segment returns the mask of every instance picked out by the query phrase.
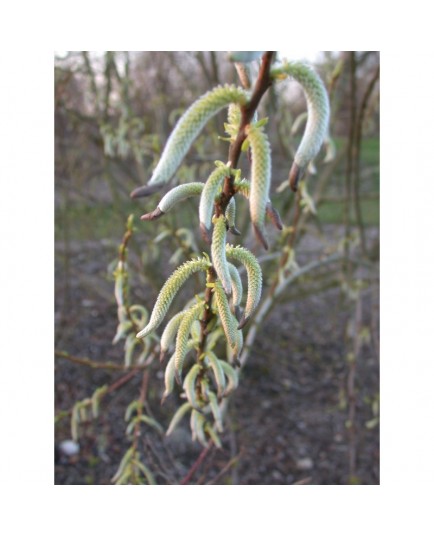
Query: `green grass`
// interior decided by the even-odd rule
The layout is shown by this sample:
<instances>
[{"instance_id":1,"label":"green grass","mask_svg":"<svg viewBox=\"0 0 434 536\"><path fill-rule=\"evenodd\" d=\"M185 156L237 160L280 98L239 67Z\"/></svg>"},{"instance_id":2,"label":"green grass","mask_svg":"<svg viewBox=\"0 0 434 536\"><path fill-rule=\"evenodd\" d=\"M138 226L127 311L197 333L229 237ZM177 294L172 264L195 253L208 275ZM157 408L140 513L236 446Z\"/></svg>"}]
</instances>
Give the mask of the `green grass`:
<instances>
[{"instance_id":1,"label":"green grass","mask_svg":"<svg viewBox=\"0 0 434 536\"><path fill-rule=\"evenodd\" d=\"M322 204L318 209L318 218L322 223L341 224L344 222L344 202L338 201L330 201ZM379 226L379 199L363 199L361 203L362 220L365 225L375 226ZM353 225L356 224L356 220L353 208L350 213L350 221Z\"/></svg>"},{"instance_id":2,"label":"green grass","mask_svg":"<svg viewBox=\"0 0 434 536\"><path fill-rule=\"evenodd\" d=\"M86 205L75 205L67 210L60 208L56 208L55 223L55 240L62 240L67 232L71 240L98 240L112 237L121 238L124 231L126 221L130 212L139 215L140 209L131 202L127 202L123 206L117 207L107 204L84 206Z\"/></svg>"}]
</instances>

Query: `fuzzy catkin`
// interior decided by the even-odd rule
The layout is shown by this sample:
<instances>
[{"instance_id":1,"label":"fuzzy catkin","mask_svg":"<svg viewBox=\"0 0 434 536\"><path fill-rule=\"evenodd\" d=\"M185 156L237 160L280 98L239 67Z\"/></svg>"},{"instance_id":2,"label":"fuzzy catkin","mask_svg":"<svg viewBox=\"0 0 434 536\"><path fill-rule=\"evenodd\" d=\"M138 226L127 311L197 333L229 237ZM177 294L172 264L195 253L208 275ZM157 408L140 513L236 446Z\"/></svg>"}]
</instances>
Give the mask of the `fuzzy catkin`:
<instances>
[{"instance_id":1,"label":"fuzzy catkin","mask_svg":"<svg viewBox=\"0 0 434 536\"><path fill-rule=\"evenodd\" d=\"M258 238L267 250L268 246L265 236L265 227L264 223L267 203L269 199L269 194L271 175L271 150L268 138L261 128L257 128L253 125L248 125L246 128L247 137L250 143L252 158L252 175L249 198L250 214L255 233Z\"/></svg>"},{"instance_id":2,"label":"fuzzy catkin","mask_svg":"<svg viewBox=\"0 0 434 536\"><path fill-rule=\"evenodd\" d=\"M290 181L292 189L296 191L298 181L302 176L305 169L312 159L317 155L326 136L328 131L330 112L330 108L328 96L326 89L322 81L315 71L303 63L294 62L292 63L287 63L271 72L272 78L278 78L284 75L288 75L295 79L302 87L307 103L307 108L308 118L303 136L294 158L294 162L290 174Z\"/></svg>"},{"instance_id":3,"label":"fuzzy catkin","mask_svg":"<svg viewBox=\"0 0 434 536\"><path fill-rule=\"evenodd\" d=\"M219 166L210 175L205 184L200 198L199 207L199 214L200 226L203 237L208 241L211 228L212 217L214 212L214 204L216 195L220 188L225 177L230 175L231 169L226 166Z\"/></svg>"},{"instance_id":4,"label":"fuzzy catkin","mask_svg":"<svg viewBox=\"0 0 434 536\"><path fill-rule=\"evenodd\" d=\"M164 318L175 296L181 287L190 276L194 273L201 270L206 271L211 265L208 260L202 258L198 258L194 260L186 262L175 270L165 283L160 291L153 309L149 322L145 328L138 333L135 337L142 338L146 336L160 325Z\"/></svg>"},{"instance_id":5,"label":"fuzzy catkin","mask_svg":"<svg viewBox=\"0 0 434 536\"><path fill-rule=\"evenodd\" d=\"M192 196L201 195L204 185L202 182L193 182L180 185L172 189L168 192L165 195L159 202L158 207L163 213L167 213L174 205Z\"/></svg>"},{"instance_id":6,"label":"fuzzy catkin","mask_svg":"<svg viewBox=\"0 0 434 536\"><path fill-rule=\"evenodd\" d=\"M248 93L244 90L233 85L219 86L205 94L189 107L179 120L171 134L167 142L160 159L148 183L149 186L168 182L174 174L194 141L208 120L230 103L245 104L248 99Z\"/></svg>"},{"instance_id":7,"label":"fuzzy catkin","mask_svg":"<svg viewBox=\"0 0 434 536\"><path fill-rule=\"evenodd\" d=\"M170 321L167 324L161 336L160 343L160 361L164 361L163 360L172 343L175 338L184 315L185 315L186 311L181 311L172 317Z\"/></svg>"},{"instance_id":8,"label":"fuzzy catkin","mask_svg":"<svg viewBox=\"0 0 434 536\"><path fill-rule=\"evenodd\" d=\"M224 215L220 215L219 217L214 218L214 228L212 237L211 254L213 265L218 277L222 283L224 289L227 295L231 293L231 279L228 265L226 257L226 249L225 251L227 230L226 229L226 220Z\"/></svg>"},{"instance_id":9,"label":"fuzzy catkin","mask_svg":"<svg viewBox=\"0 0 434 536\"><path fill-rule=\"evenodd\" d=\"M235 247L228 244L226 247L227 258L239 261L245 266L247 273L248 281L246 306L243 318L240 322L238 328L243 327L256 308L260 300L262 289L262 272L259 264L255 256L245 248L238 246Z\"/></svg>"},{"instance_id":10,"label":"fuzzy catkin","mask_svg":"<svg viewBox=\"0 0 434 536\"><path fill-rule=\"evenodd\" d=\"M218 313L226 338L232 349L236 346L237 341L236 334L237 327L235 318L232 314L230 310L229 305L227 298L220 281L216 281L214 285L214 296L215 302L217 306Z\"/></svg>"},{"instance_id":11,"label":"fuzzy catkin","mask_svg":"<svg viewBox=\"0 0 434 536\"><path fill-rule=\"evenodd\" d=\"M243 290L241 278L238 269L232 264L228 262L228 269L231 281L232 291L232 302L234 306L239 306L241 302Z\"/></svg>"},{"instance_id":12,"label":"fuzzy catkin","mask_svg":"<svg viewBox=\"0 0 434 536\"><path fill-rule=\"evenodd\" d=\"M204 303L202 302L197 304L185 312L179 327L176 339L175 354L175 376L179 384L180 383L182 374L182 369L185 357L188 350L188 341L190 336L190 332L193 324L199 317L204 308Z\"/></svg>"}]
</instances>

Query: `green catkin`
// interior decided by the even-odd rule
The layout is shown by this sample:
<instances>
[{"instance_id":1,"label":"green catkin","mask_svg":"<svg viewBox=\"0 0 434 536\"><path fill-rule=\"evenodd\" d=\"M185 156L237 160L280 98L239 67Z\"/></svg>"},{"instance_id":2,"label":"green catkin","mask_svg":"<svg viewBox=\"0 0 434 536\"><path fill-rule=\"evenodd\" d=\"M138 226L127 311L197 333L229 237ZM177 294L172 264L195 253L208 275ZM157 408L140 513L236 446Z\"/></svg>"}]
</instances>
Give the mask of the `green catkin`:
<instances>
[{"instance_id":1,"label":"green catkin","mask_svg":"<svg viewBox=\"0 0 434 536\"><path fill-rule=\"evenodd\" d=\"M255 256L248 250L240 246L235 247L228 244L226 248L227 257L241 262L246 268L248 280L248 291L246 305L243 317L238 326L238 329L242 328L246 323L256 308L260 300L262 289L262 272L259 264Z\"/></svg>"},{"instance_id":2,"label":"green catkin","mask_svg":"<svg viewBox=\"0 0 434 536\"><path fill-rule=\"evenodd\" d=\"M187 311L181 311L172 317L172 318L167 324L161 336L160 343L160 362L163 361L172 343L175 338L178 331L179 326L186 312Z\"/></svg>"},{"instance_id":3,"label":"green catkin","mask_svg":"<svg viewBox=\"0 0 434 536\"><path fill-rule=\"evenodd\" d=\"M228 263L228 267L229 273L231 279L232 291L232 303L235 307L240 305L242 297L243 289L241 278L238 270L232 263Z\"/></svg>"},{"instance_id":4,"label":"green catkin","mask_svg":"<svg viewBox=\"0 0 434 536\"><path fill-rule=\"evenodd\" d=\"M221 397L225 391L226 383L224 372L221 366L220 362L217 357L213 351L208 350L206 353L206 359L213 372L215 379L218 391L218 396Z\"/></svg>"},{"instance_id":5,"label":"green catkin","mask_svg":"<svg viewBox=\"0 0 434 536\"><path fill-rule=\"evenodd\" d=\"M225 361L221 360L221 365L224 371L226 377L228 381L227 386L225 391L225 395L227 395L232 391L236 389L238 385L238 374L236 370L228 363Z\"/></svg>"},{"instance_id":6,"label":"green catkin","mask_svg":"<svg viewBox=\"0 0 434 536\"><path fill-rule=\"evenodd\" d=\"M206 258L197 258L186 262L175 270L165 283L160 291L153 309L149 322L145 328L138 333L135 337L142 338L146 336L160 325L164 318L174 298L181 287L190 276L194 273L201 270L205 271L212 265Z\"/></svg>"},{"instance_id":7,"label":"green catkin","mask_svg":"<svg viewBox=\"0 0 434 536\"><path fill-rule=\"evenodd\" d=\"M225 214L229 231L233 234L238 236L242 234L240 232L236 227L235 223L236 213L236 204L235 197L232 197L229 202L226 209Z\"/></svg>"},{"instance_id":8,"label":"green catkin","mask_svg":"<svg viewBox=\"0 0 434 536\"><path fill-rule=\"evenodd\" d=\"M222 215L213 219L214 227L212 238L211 255L214 268L222 284L226 294L231 294L231 279L228 265L226 257L226 249L225 251L227 230L226 229L226 221L224 216Z\"/></svg>"},{"instance_id":9,"label":"green catkin","mask_svg":"<svg viewBox=\"0 0 434 536\"><path fill-rule=\"evenodd\" d=\"M210 235L212 218L214 211L214 204L217 193L222 184L225 177L230 175L231 169L226 166L219 166L210 175L206 182L201 195L199 205L199 217L201 233L205 241L209 243L210 241Z\"/></svg>"},{"instance_id":10,"label":"green catkin","mask_svg":"<svg viewBox=\"0 0 434 536\"><path fill-rule=\"evenodd\" d=\"M205 447L207 446L207 442L204 428L206 421L204 415L195 409L193 409L191 414L191 418L190 422L192 433L193 440L197 440Z\"/></svg>"},{"instance_id":11,"label":"green catkin","mask_svg":"<svg viewBox=\"0 0 434 536\"><path fill-rule=\"evenodd\" d=\"M188 198L200 195L205 183L199 182L193 182L180 185L173 188L163 196L155 210L149 213L142 215L140 219L143 220L153 220L158 218L165 214L170 210L178 203L183 201Z\"/></svg>"},{"instance_id":12,"label":"green catkin","mask_svg":"<svg viewBox=\"0 0 434 536\"><path fill-rule=\"evenodd\" d=\"M190 403L186 402L180 406L174 415L172 419L166 432L166 436L169 436L175 429L182 419L186 414L192 407Z\"/></svg>"},{"instance_id":13,"label":"green catkin","mask_svg":"<svg viewBox=\"0 0 434 536\"><path fill-rule=\"evenodd\" d=\"M180 324L176 338L175 353L175 377L178 383L181 384L182 373L182 369L185 357L188 350L188 343L190 332L194 322L197 320L204 309L205 304L202 302L197 304L185 312L185 314Z\"/></svg>"},{"instance_id":14,"label":"green catkin","mask_svg":"<svg viewBox=\"0 0 434 536\"><path fill-rule=\"evenodd\" d=\"M283 230L283 225L280 216L277 210L273 206L269 198L268 197L266 204L266 213L269 218L278 230ZM241 179L243 180L235 181L234 185L237 192L238 192L248 200L250 196L251 182L245 179Z\"/></svg>"},{"instance_id":15,"label":"green catkin","mask_svg":"<svg viewBox=\"0 0 434 536\"><path fill-rule=\"evenodd\" d=\"M307 109L308 117L304 133L300 144L297 150L291 170L289 175L290 185L293 191L297 190L299 180L301 179L307 166L317 155L328 132L330 112L329 100L325 86L315 71L305 64L295 62L293 63L287 63L280 67L271 71L271 77L277 79L286 75L290 76L300 83L303 89L307 103Z\"/></svg>"},{"instance_id":16,"label":"green catkin","mask_svg":"<svg viewBox=\"0 0 434 536\"><path fill-rule=\"evenodd\" d=\"M193 408L200 410L200 405L197 399L196 386L196 381L199 374L202 370L202 366L197 363L192 366L190 370L186 376L183 384L183 388L188 400Z\"/></svg>"},{"instance_id":17,"label":"green catkin","mask_svg":"<svg viewBox=\"0 0 434 536\"><path fill-rule=\"evenodd\" d=\"M137 197L150 194L172 178L188 151L206 123L222 109L232 103L243 105L247 103L249 96L248 92L233 85L225 85L217 87L203 95L189 107L179 120L168 140L158 163L147 186L136 189L131 195Z\"/></svg>"},{"instance_id":18,"label":"green catkin","mask_svg":"<svg viewBox=\"0 0 434 536\"><path fill-rule=\"evenodd\" d=\"M237 327L235 318L232 314L230 310L229 305L227 298L220 281L216 281L214 285L214 294L215 302L217 306L218 313L226 338L231 347L234 348L236 345L237 340L236 335Z\"/></svg>"},{"instance_id":19,"label":"green catkin","mask_svg":"<svg viewBox=\"0 0 434 536\"><path fill-rule=\"evenodd\" d=\"M214 392L210 391L208 393L209 402L209 406L214 417L215 422L217 431L221 433L223 432L223 428L222 415L218 401L217 397Z\"/></svg>"},{"instance_id":20,"label":"green catkin","mask_svg":"<svg viewBox=\"0 0 434 536\"><path fill-rule=\"evenodd\" d=\"M174 387L175 377L175 354L173 354L169 360L166 366L164 378L165 388L162 399L161 403L163 404L166 399L172 392Z\"/></svg>"},{"instance_id":21,"label":"green catkin","mask_svg":"<svg viewBox=\"0 0 434 536\"><path fill-rule=\"evenodd\" d=\"M256 128L253 124L246 127L247 138L250 143L252 159L252 175L249 198L250 214L255 233L258 239L267 250L268 244L265 235L265 220L266 208L269 197L269 193L271 177L271 151L268 139L262 128Z\"/></svg>"}]
</instances>

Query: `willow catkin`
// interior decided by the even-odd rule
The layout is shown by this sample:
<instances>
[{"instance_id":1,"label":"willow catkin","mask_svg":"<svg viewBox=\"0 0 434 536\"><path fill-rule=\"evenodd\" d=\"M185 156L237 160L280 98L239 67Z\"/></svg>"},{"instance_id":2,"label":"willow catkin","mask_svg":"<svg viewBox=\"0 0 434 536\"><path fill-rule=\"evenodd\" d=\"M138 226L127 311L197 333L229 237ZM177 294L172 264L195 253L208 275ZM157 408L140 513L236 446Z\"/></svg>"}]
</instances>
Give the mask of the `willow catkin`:
<instances>
[{"instance_id":1,"label":"willow catkin","mask_svg":"<svg viewBox=\"0 0 434 536\"><path fill-rule=\"evenodd\" d=\"M274 225L278 230L283 230L283 224L279 214L276 208L272 204L270 199L268 198L265 209L268 217ZM250 195L251 183L246 178L241 180L235 181L235 184L234 184L236 191L243 195L245 198L249 199Z\"/></svg>"},{"instance_id":2,"label":"willow catkin","mask_svg":"<svg viewBox=\"0 0 434 536\"><path fill-rule=\"evenodd\" d=\"M230 168L224 165L219 165L210 175L205 184L200 198L199 207L199 216L201 233L206 242L210 242L210 235L212 218L214 211L214 204L217 193L221 187L225 177L230 176L231 171Z\"/></svg>"},{"instance_id":3,"label":"willow catkin","mask_svg":"<svg viewBox=\"0 0 434 536\"><path fill-rule=\"evenodd\" d=\"M171 179L196 138L209 119L231 103L242 105L247 103L249 95L244 89L231 85L224 85L215 88L205 94L192 104L181 117L172 132L166 144L160 159L147 185L132 192L132 197L138 197L146 195L155 191L155 187L159 187Z\"/></svg>"},{"instance_id":4,"label":"willow catkin","mask_svg":"<svg viewBox=\"0 0 434 536\"><path fill-rule=\"evenodd\" d=\"M237 341L236 333L237 327L235 318L231 313L227 297L223 289L221 282L217 280L214 285L214 299L217 307L219 319L220 319L226 338L231 348L235 348Z\"/></svg>"},{"instance_id":5,"label":"willow catkin","mask_svg":"<svg viewBox=\"0 0 434 536\"><path fill-rule=\"evenodd\" d=\"M238 329L242 328L246 323L258 305L260 300L262 289L262 272L259 264L255 256L245 248L238 246L235 247L228 244L226 248L227 257L241 262L246 268L248 280L247 291L247 298L246 305L243 317L238 326Z\"/></svg>"},{"instance_id":6,"label":"willow catkin","mask_svg":"<svg viewBox=\"0 0 434 536\"><path fill-rule=\"evenodd\" d=\"M250 192L249 198L250 214L255 233L258 239L267 250L268 244L265 235L265 220L266 208L269 197L269 193L271 177L271 150L268 138L261 128L258 128L251 124L246 127L247 138L250 143L252 159L252 170Z\"/></svg>"},{"instance_id":7,"label":"willow catkin","mask_svg":"<svg viewBox=\"0 0 434 536\"><path fill-rule=\"evenodd\" d=\"M176 338L175 353L175 377L179 384L181 382L184 360L188 350L188 342L193 324L200 316L203 311L205 306L204 302L202 302L193 306L193 307L186 311L181 321Z\"/></svg>"},{"instance_id":8,"label":"willow catkin","mask_svg":"<svg viewBox=\"0 0 434 536\"><path fill-rule=\"evenodd\" d=\"M214 268L222 284L226 294L231 294L231 279L228 265L226 257L226 237L227 233L225 215L221 215L213 219L214 226L212 238L211 252L211 256Z\"/></svg>"},{"instance_id":9,"label":"willow catkin","mask_svg":"<svg viewBox=\"0 0 434 536\"><path fill-rule=\"evenodd\" d=\"M240 305L242 297L243 290L241 278L238 270L233 264L228 262L228 268L231 281L232 291L232 303L235 307Z\"/></svg>"},{"instance_id":10,"label":"willow catkin","mask_svg":"<svg viewBox=\"0 0 434 536\"><path fill-rule=\"evenodd\" d=\"M142 215L140 219L143 220L153 220L159 218L173 208L177 203L181 202L190 197L201 194L205 183L199 182L192 182L177 186L173 188L163 196L155 210L149 213Z\"/></svg>"},{"instance_id":11,"label":"willow catkin","mask_svg":"<svg viewBox=\"0 0 434 536\"><path fill-rule=\"evenodd\" d=\"M212 265L206 258L197 258L186 262L175 270L165 283L160 291L153 309L149 322L135 337L142 338L146 336L160 325L164 318L174 298L181 287L190 276L194 273L201 270L205 271Z\"/></svg>"},{"instance_id":12,"label":"willow catkin","mask_svg":"<svg viewBox=\"0 0 434 536\"><path fill-rule=\"evenodd\" d=\"M234 235L238 236L242 234L240 232L236 227L236 221L235 223L236 215L236 204L235 197L231 197L226 209L225 214L229 231Z\"/></svg>"},{"instance_id":13,"label":"willow catkin","mask_svg":"<svg viewBox=\"0 0 434 536\"><path fill-rule=\"evenodd\" d=\"M283 76L288 75L295 79L302 87L307 103L307 109L308 117L304 133L300 144L297 150L289 175L290 185L293 191L297 190L299 180L301 179L308 164L318 153L327 134L328 130L330 111L329 101L326 89L318 74L307 65L296 62L291 63L287 63L280 67L271 71L271 76L277 79Z\"/></svg>"},{"instance_id":14,"label":"willow catkin","mask_svg":"<svg viewBox=\"0 0 434 536\"><path fill-rule=\"evenodd\" d=\"M181 311L172 317L171 319L167 324L161 336L160 341L160 362L163 361L172 343L175 338L184 315L185 315L186 311Z\"/></svg>"}]
</instances>

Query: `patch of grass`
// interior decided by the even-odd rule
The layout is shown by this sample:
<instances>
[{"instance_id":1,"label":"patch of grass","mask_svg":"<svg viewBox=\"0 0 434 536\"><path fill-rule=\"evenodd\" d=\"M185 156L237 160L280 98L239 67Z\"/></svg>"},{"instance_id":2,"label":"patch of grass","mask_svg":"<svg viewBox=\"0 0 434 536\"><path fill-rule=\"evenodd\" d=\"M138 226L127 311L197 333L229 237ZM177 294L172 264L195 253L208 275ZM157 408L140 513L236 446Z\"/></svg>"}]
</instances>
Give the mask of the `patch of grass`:
<instances>
[{"instance_id":1,"label":"patch of grass","mask_svg":"<svg viewBox=\"0 0 434 536\"><path fill-rule=\"evenodd\" d=\"M71 240L99 240L105 238L122 236L127 218L129 214L134 213L140 216L141 207L133 206L130 201L121 206L115 206L111 204L79 205L77 204L68 209L60 208L56 208L55 221L55 240L62 240L67 232Z\"/></svg>"},{"instance_id":2,"label":"patch of grass","mask_svg":"<svg viewBox=\"0 0 434 536\"><path fill-rule=\"evenodd\" d=\"M342 224L344 220L344 201L326 201L318 207L318 218L323 223ZM362 218L365 225L378 226L379 224L379 199L365 199L361 201ZM351 210L350 215L350 221L353 225L356 224L356 220L354 210Z\"/></svg>"}]
</instances>

